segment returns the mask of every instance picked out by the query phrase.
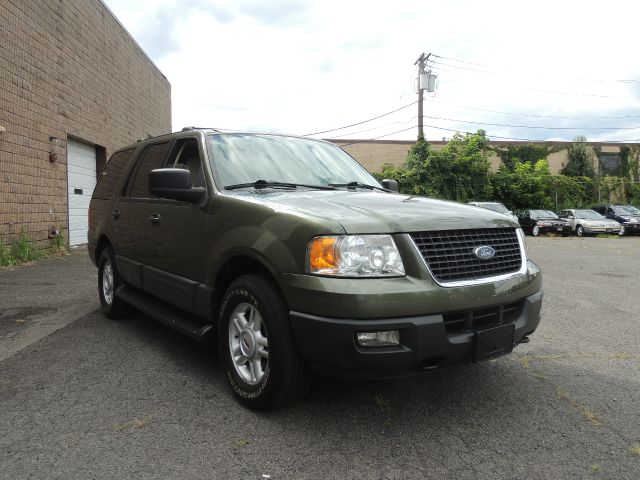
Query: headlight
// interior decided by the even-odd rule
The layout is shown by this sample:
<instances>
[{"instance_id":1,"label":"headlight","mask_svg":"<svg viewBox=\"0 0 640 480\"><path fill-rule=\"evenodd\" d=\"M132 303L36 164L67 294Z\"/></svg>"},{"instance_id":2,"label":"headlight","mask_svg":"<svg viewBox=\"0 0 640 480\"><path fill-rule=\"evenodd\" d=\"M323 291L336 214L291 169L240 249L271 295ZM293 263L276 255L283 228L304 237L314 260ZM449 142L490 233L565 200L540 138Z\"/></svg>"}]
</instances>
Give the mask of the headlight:
<instances>
[{"instance_id":1,"label":"headlight","mask_svg":"<svg viewBox=\"0 0 640 480\"><path fill-rule=\"evenodd\" d=\"M528 248L526 240L526 237L522 228L517 228L516 231L518 237L522 245L524 250L525 260L528 258Z\"/></svg>"},{"instance_id":2,"label":"headlight","mask_svg":"<svg viewBox=\"0 0 640 480\"><path fill-rule=\"evenodd\" d=\"M629 221L631 223L638 223L638 219L634 218L630 218Z\"/></svg>"},{"instance_id":3,"label":"headlight","mask_svg":"<svg viewBox=\"0 0 640 480\"><path fill-rule=\"evenodd\" d=\"M357 277L404 276L405 272L402 260L391 235L344 235L342 236L324 236L313 238L308 247L308 263L310 273L320 275L346 277Z\"/></svg>"}]
</instances>

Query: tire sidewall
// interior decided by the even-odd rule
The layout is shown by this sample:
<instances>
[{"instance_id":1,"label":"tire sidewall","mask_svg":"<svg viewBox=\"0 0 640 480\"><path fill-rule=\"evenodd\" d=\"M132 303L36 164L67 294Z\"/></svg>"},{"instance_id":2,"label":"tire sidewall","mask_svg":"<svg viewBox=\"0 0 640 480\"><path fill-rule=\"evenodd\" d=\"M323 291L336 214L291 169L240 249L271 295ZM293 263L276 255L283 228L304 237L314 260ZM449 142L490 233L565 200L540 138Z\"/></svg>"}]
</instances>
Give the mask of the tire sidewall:
<instances>
[{"instance_id":1,"label":"tire sidewall","mask_svg":"<svg viewBox=\"0 0 640 480\"><path fill-rule=\"evenodd\" d=\"M576 228L576 235L579 237L583 237L585 234L584 228L580 225L579 224Z\"/></svg>"},{"instance_id":2,"label":"tire sidewall","mask_svg":"<svg viewBox=\"0 0 640 480\"><path fill-rule=\"evenodd\" d=\"M218 320L218 342L220 359L230 386L237 399L247 407L257 410L269 410L287 405L304 394L306 389L298 389L304 382L306 369L295 345L288 316L289 309L279 291L270 280L258 274L249 274L235 280L228 289L221 305ZM256 385L247 384L239 375L234 366L229 347L229 317L239 303L248 303L259 311L266 331L269 355L264 378Z\"/></svg>"},{"instance_id":3,"label":"tire sidewall","mask_svg":"<svg viewBox=\"0 0 640 480\"><path fill-rule=\"evenodd\" d=\"M218 321L220 322L219 337L219 349L230 386L236 395L247 401L258 401L267 395L273 384L272 378L272 352L271 320L267 305L260 299L260 295L252 292L248 288L238 285L234 282L226 294L221 307ZM261 316L267 333L267 339L269 343L269 357L264 377L258 384L252 385L245 382L238 374L232 361L229 345L229 317L236 307L242 303L248 303L257 309Z\"/></svg>"},{"instance_id":4,"label":"tire sidewall","mask_svg":"<svg viewBox=\"0 0 640 480\"><path fill-rule=\"evenodd\" d=\"M112 249L108 246L101 254L98 263L98 283L99 297L102 309L104 313L108 318L117 319L124 317L128 311L128 306L120 299L116 296L115 292L118 287L123 284L122 280L120 279L118 269L115 260L115 256ZM106 302L103 292L103 269L108 260L110 261L113 271L113 283L114 293L112 301L110 304Z\"/></svg>"},{"instance_id":5,"label":"tire sidewall","mask_svg":"<svg viewBox=\"0 0 640 480\"><path fill-rule=\"evenodd\" d=\"M102 308L105 313L108 314L112 313L115 298L115 294L111 304L107 302L104 296L103 287L103 273L105 264L109 261L112 267L114 280L114 290L118 280L117 272L111 249L107 248L101 253L98 265L98 283L99 297Z\"/></svg>"},{"instance_id":6,"label":"tire sidewall","mask_svg":"<svg viewBox=\"0 0 640 480\"><path fill-rule=\"evenodd\" d=\"M536 237L540 235L540 228L538 226L534 226L533 228L532 226L532 236Z\"/></svg>"}]
</instances>

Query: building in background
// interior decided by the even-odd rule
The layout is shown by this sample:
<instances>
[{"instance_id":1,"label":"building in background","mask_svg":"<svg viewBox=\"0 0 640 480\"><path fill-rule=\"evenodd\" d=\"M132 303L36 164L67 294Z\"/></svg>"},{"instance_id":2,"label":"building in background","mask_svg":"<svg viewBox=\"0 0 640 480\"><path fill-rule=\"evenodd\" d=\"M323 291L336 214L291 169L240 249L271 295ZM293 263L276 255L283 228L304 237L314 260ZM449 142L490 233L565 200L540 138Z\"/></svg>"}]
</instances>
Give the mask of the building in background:
<instances>
[{"instance_id":1,"label":"building in background","mask_svg":"<svg viewBox=\"0 0 640 480\"><path fill-rule=\"evenodd\" d=\"M97 177L113 150L144 137L168 133L171 128L170 83L103 3L98 0L10 0L0 4L0 240L7 243L24 229L39 248L46 246L53 230L60 230L71 246L86 243L88 205Z\"/></svg>"},{"instance_id":2,"label":"building in background","mask_svg":"<svg viewBox=\"0 0 640 480\"><path fill-rule=\"evenodd\" d=\"M340 146L371 172L381 172L382 168L385 163L401 166L406 163L407 154L416 141L379 140L331 139L330 141ZM489 158L492 171L497 171L502 162L502 158L497 152L501 150L505 150L507 146L520 146L530 144L553 147L553 152L548 154L547 159L552 174L558 174L563 167L568 161L568 149L574 142L559 142L555 141L541 142L504 142L490 141L489 146L497 150ZM586 143L594 152L594 170L602 174L608 174L616 171L620 162L620 147L624 145L639 147L640 143L631 143L627 144L595 142ZM435 141L427 140L433 149L439 149L446 145L447 141Z\"/></svg>"}]
</instances>

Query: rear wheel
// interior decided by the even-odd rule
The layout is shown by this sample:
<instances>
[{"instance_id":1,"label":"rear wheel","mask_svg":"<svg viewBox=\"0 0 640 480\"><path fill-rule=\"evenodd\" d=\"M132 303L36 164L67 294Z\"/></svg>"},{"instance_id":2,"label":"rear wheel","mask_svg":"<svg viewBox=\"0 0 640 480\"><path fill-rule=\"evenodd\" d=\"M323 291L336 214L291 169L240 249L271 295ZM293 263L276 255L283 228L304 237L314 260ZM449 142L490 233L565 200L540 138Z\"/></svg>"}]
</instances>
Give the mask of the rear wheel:
<instances>
[{"instance_id":1,"label":"rear wheel","mask_svg":"<svg viewBox=\"0 0 640 480\"><path fill-rule=\"evenodd\" d=\"M582 237L585 236L585 231L582 225L577 225L576 228L576 234L578 237Z\"/></svg>"},{"instance_id":2,"label":"rear wheel","mask_svg":"<svg viewBox=\"0 0 640 480\"><path fill-rule=\"evenodd\" d=\"M257 410L272 410L284 407L303 397L310 385L310 375L304 362L296 348L288 317L288 307L270 280L261 275L252 274L240 277L231 284L223 300L219 318L219 352L222 364L225 369L228 382L234 394L239 401L250 408Z\"/></svg>"},{"instance_id":3,"label":"rear wheel","mask_svg":"<svg viewBox=\"0 0 640 480\"><path fill-rule=\"evenodd\" d=\"M115 295L116 289L123 283L119 276L112 248L108 247L101 253L98 264L98 284L100 301L104 314L109 318L122 318L128 311L128 305Z\"/></svg>"}]
</instances>

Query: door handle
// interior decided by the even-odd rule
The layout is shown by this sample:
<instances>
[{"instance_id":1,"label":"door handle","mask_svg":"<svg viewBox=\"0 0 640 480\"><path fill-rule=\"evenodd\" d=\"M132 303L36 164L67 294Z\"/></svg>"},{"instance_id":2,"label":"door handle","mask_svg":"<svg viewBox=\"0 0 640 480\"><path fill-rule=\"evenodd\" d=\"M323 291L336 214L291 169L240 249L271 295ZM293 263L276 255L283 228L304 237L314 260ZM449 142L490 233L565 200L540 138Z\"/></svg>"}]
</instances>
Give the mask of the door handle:
<instances>
[{"instance_id":1,"label":"door handle","mask_svg":"<svg viewBox=\"0 0 640 480\"><path fill-rule=\"evenodd\" d=\"M112 211L112 218L115 220L119 219L121 215L121 211L117 209L116 209Z\"/></svg>"},{"instance_id":2,"label":"door handle","mask_svg":"<svg viewBox=\"0 0 640 480\"><path fill-rule=\"evenodd\" d=\"M155 213L154 213L150 215L149 220L150 220L152 224L156 224L160 223L161 219L161 217L159 214Z\"/></svg>"}]
</instances>

